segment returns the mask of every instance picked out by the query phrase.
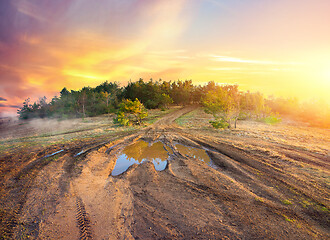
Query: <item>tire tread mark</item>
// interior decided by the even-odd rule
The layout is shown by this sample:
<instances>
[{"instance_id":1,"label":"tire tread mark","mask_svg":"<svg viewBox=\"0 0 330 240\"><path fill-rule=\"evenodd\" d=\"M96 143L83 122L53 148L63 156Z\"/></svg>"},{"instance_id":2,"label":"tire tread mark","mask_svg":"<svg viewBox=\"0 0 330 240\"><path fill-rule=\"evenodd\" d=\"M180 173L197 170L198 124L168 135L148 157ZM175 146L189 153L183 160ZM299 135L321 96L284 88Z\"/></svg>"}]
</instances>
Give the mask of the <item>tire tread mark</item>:
<instances>
[{"instance_id":1,"label":"tire tread mark","mask_svg":"<svg viewBox=\"0 0 330 240\"><path fill-rule=\"evenodd\" d=\"M76 202L77 212L76 217L78 224L78 226L80 231L80 235L79 239L82 240L89 240L93 239L90 225L90 221L84 205L82 199L79 197L76 198Z\"/></svg>"}]
</instances>

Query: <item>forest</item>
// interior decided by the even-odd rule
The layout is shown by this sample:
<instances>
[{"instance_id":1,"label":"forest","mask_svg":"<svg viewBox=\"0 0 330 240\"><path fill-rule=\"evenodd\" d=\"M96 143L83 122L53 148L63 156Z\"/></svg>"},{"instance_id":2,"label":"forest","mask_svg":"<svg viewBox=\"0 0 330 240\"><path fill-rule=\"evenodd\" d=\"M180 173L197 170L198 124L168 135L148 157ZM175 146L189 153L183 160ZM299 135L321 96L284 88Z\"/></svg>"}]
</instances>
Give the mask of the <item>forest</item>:
<instances>
[{"instance_id":1,"label":"forest","mask_svg":"<svg viewBox=\"0 0 330 240\"><path fill-rule=\"evenodd\" d=\"M119 83L106 81L95 87L85 87L77 91L68 89L64 87L60 92L59 96L55 96L49 102L45 96L35 102L31 102L30 98L26 99L18 112L20 119L43 118L70 118L91 117L103 114L118 113L123 107L123 102L128 100L133 101L137 100L147 109L165 109L172 105L189 105L194 104L203 106L206 112L210 113L214 116L215 120L210 122L215 128L219 127L223 128L236 126L237 120L243 120L249 118L266 121L273 123L280 121L280 116L290 117L296 120L307 122L312 126L323 127L329 127L329 109L318 102L306 104L299 103L297 99L291 98L288 99L271 97L265 98L263 94L258 92L240 91L238 85L219 85L212 81L209 82L205 85L194 85L192 80L165 81L161 80L155 81L151 79L146 82L141 78L135 82L130 81L126 86L120 87Z\"/></svg>"}]
</instances>

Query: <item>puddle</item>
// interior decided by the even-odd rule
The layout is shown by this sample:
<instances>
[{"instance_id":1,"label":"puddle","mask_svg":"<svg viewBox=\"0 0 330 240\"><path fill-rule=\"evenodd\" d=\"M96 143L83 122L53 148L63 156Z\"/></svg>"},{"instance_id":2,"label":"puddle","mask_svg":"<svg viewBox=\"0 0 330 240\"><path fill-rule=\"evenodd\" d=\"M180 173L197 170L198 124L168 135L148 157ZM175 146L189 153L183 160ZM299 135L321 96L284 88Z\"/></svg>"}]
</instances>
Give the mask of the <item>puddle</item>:
<instances>
[{"instance_id":1,"label":"puddle","mask_svg":"<svg viewBox=\"0 0 330 240\"><path fill-rule=\"evenodd\" d=\"M154 164L156 171L160 171L164 170L167 164L168 154L166 146L161 142L157 142L149 144L148 142L141 140L137 142L124 148L124 149L119 156L116 162L116 164L111 174L113 176L119 175L124 172L132 165L136 163L140 164L146 161L150 161Z\"/></svg>"},{"instance_id":2,"label":"puddle","mask_svg":"<svg viewBox=\"0 0 330 240\"><path fill-rule=\"evenodd\" d=\"M183 145L179 143L176 143L175 145L178 151L183 155L191 157L199 160L204 162L209 166L215 169L217 169L217 167L214 163L210 158L204 149L197 148Z\"/></svg>"},{"instance_id":3,"label":"puddle","mask_svg":"<svg viewBox=\"0 0 330 240\"><path fill-rule=\"evenodd\" d=\"M109 153L111 151L120 144L115 144L117 145L114 145L109 148L105 151L105 153Z\"/></svg>"},{"instance_id":4,"label":"puddle","mask_svg":"<svg viewBox=\"0 0 330 240\"><path fill-rule=\"evenodd\" d=\"M84 150L83 150L78 153L73 156L76 157L84 153L86 151Z\"/></svg>"},{"instance_id":5,"label":"puddle","mask_svg":"<svg viewBox=\"0 0 330 240\"><path fill-rule=\"evenodd\" d=\"M60 150L51 154L49 154L43 157L43 158L47 158L55 155L64 151L63 149L61 150Z\"/></svg>"},{"instance_id":6,"label":"puddle","mask_svg":"<svg viewBox=\"0 0 330 240\"><path fill-rule=\"evenodd\" d=\"M164 149L169 153L167 154L173 155L174 154L172 149L169 147L165 145L163 145Z\"/></svg>"}]
</instances>

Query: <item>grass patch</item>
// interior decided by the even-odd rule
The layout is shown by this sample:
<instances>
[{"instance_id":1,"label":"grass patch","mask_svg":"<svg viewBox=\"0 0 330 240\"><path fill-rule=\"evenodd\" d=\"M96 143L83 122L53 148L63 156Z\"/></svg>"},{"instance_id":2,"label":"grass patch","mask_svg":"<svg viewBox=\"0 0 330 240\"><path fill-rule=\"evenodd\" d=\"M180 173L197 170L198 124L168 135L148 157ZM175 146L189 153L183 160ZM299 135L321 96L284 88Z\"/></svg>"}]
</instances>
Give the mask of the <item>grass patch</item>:
<instances>
[{"instance_id":1,"label":"grass patch","mask_svg":"<svg viewBox=\"0 0 330 240\"><path fill-rule=\"evenodd\" d=\"M329 209L328 208L324 206L320 206L320 209L321 211L329 213Z\"/></svg>"},{"instance_id":2,"label":"grass patch","mask_svg":"<svg viewBox=\"0 0 330 240\"><path fill-rule=\"evenodd\" d=\"M279 116L275 115L271 115L271 116L266 117L259 120L259 121L269 124L273 125L274 124L280 123L282 120Z\"/></svg>"},{"instance_id":3,"label":"grass patch","mask_svg":"<svg viewBox=\"0 0 330 240\"><path fill-rule=\"evenodd\" d=\"M118 132L127 132L136 130L142 126L123 127L112 123L113 122L109 123L108 119L101 121L100 118L94 118L94 122L93 126L80 125L75 127L74 129L64 129L61 131L41 133L37 135L19 137L11 139L1 140L0 143L0 151L6 155L11 154L18 150L23 149L34 147L45 147L58 144L67 144L75 141L79 139L84 139L101 137L105 137L114 134ZM166 112L161 112L160 110L157 112L161 113L166 114ZM158 114L158 116L162 114Z\"/></svg>"},{"instance_id":4,"label":"grass patch","mask_svg":"<svg viewBox=\"0 0 330 240\"><path fill-rule=\"evenodd\" d=\"M287 222L291 222L292 223L296 221L293 219L291 219L287 216L283 214L282 216L284 217Z\"/></svg>"},{"instance_id":5,"label":"grass patch","mask_svg":"<svg viewBox=\"0 0 330 240\"><path fill-rule=\"evenodd\" d=\"M154 123L161 117L176 110L175 108L172 108L168 109L161 109L149 110L148 112L149 116L145 119L143 123L150 125Z\"/></svg>"},{"instance_id":6,"label":"grass patch","mask_svg":"<svg viewBox=\"0 0 330 240\"><path fill-rule=\"evenodd\" d=\"M209 121L209 122L214 128L219 129L225 129L229 127L229 124L225 121L223 119L219 119L221 120Z\"/></svg>"},{"instance_id":7,"label":"grass patch","mask_svg":"<svg viewBox=\"0 0 330 240\"><path fill-rule=\"evenodd\" d=\"M322 204L319 204L311 201L303 200L298 203L300 203L302 207L306 208L310 207L318 211L329 213L330 211L327 207Z\"/></svg>"},{"instance_id":8,"label":"grass patch","mask_svg":"<svg viewBox=\"0 0 330 240\"><path fill-rule=\"evenodd\" d=\"M259 197L255 197L255 201L260 202L262 202L263 204L264 200L263 199Z\"/></svg>"},{"instance_id":9,"label":"grass patch","mask_svg":"<svg viewBox=\"0 0 330 240\"><path fill-rule=\"evenodd\" d=\"M306 208L311 205L313 204L309 202L310 201L304 200L300 202L301 205L305 208Z\"/></svg>"},{"instance_id":10,"label":"grass patch","mask_svg":"<svg viewBox=\"0 0 330 240\"><path fill-rule=\"evenodd\" d=\"M284 199L286 200L282 200L282 203L286 205L292 205L292 202L290 200Z\"/></svg>"},{"instance_id":11,"label":"grass patch","mask_svg":"<svg viewBox=\"0 0 330 240\"><path fill-rule=\"evenodd\" d=\"M198 109L195 110L190 112L186 114L181 116L175 120L176 123L181 126L187 126L188 123L190 123L192 118L195 118L198 112Z\"/></svg>"}]
</instances>

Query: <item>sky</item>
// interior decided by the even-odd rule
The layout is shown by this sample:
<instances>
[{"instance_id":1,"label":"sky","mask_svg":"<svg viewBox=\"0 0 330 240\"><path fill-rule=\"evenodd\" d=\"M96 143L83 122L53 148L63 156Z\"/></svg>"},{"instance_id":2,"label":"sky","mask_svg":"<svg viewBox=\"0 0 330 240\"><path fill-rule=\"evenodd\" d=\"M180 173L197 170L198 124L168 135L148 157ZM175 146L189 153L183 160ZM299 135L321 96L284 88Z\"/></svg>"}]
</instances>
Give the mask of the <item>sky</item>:
<instances>
[{"instance_id":1,"label":"sky","mask_svg":"<svg viewBox=\"0 0 330 240\"><path fill-rule=\"evenodd\" d=\"M330 103L330 0L96 0L0 0L0 111L3 115L16 113L18 107L29 97L34 100L45 95L49 100L65 87L76 90L86 86L95 87L106 80L120 82L123 86L130 80L146 79L181 80L192 79L195 84L204 84L211 80L218 83L239 84L241 90L260 91L266 96L272 95L280 97L296 97L301 100L320 99Z\"/></svg>"}]
</instances>

